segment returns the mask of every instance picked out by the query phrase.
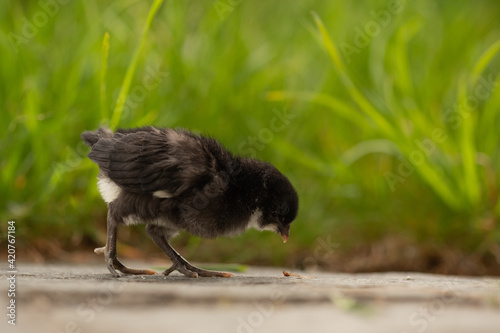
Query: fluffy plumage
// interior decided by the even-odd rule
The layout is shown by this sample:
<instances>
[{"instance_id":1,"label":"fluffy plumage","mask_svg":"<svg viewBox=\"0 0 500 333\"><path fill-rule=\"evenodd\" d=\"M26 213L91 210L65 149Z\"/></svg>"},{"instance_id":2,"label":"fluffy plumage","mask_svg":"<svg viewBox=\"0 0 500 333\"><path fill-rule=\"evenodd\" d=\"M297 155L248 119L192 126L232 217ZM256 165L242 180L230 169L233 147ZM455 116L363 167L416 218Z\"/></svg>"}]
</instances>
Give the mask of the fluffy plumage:
<instances>
[{"instance_id":1,"label":"fluffy plumage","mask_svg":"<svg viewBox=\"0 0 500 333\"><path fill-rule=\"evenodd\" d=\"M298 210L298 196L288 179L269 163L235 156L228 151L215 139L195 134L185 130L145 127L133 129L118 130L114 133L106 128L84 132L82 136L83 141L92 148L88 157L98 165L100 171L98 185L102 196L108 205L108 241L105 248L96 251L105 253L109 269L114 275L118 275L115 269L131 274L151 274L151 271L136 270L123 266L116 257L116 229L119 224L130 224L143 223L147 225L147 233L173 261L173 266L163 274L167 274L176 269L187 276L228 276L228 273L203 271L190 265L169 246L168 240L180 230L185 230L194 235L206 238L239 234L251 227L261 230L272 230L282 235L284 242L288 239L290 224L295 218Z\"/></svg>"}]
</instances>

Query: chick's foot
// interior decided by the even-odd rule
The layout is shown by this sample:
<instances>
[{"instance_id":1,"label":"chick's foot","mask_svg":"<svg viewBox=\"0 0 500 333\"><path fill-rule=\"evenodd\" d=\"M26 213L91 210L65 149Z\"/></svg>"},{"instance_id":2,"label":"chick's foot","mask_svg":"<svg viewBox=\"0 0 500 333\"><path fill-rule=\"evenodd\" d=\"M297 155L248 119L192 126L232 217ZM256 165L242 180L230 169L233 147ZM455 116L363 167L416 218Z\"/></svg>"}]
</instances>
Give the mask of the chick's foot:
<instances>
[{"instance_id":1,"label":"chick's foot","mask_svg":"<svg viewBox=\"0 0 500 333\"><path fill-rule=\"evenodd\" d=\"M176 270L188 277L195 278L199 276L206 277L221 277L228 278L234 276L234 274L226 272L214 271L206 270L193 266L182 258L182 260L178 260L184 262L175 263L169 268L162 273L162 274L167 276L171 273Z\"/></svg>"}]
</instances>

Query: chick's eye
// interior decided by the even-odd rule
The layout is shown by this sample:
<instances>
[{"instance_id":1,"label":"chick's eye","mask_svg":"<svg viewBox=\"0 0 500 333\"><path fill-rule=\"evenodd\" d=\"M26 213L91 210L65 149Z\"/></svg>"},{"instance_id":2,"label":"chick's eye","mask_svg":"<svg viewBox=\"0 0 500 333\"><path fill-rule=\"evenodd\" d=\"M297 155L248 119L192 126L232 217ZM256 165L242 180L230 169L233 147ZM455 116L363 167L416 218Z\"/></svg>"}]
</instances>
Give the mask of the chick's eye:
<instances>
[{"instance_id":1,"label":"chick's eye","mask_svg":"<svg viewBox=\"0 0 500 333\"><path fill-rule=\"evenodd\" d=\"M288 205L285 204L281 206L278 211L278 214L282 215L286 215L289 211L289 209Z\"/></svg>"}]
</instances>

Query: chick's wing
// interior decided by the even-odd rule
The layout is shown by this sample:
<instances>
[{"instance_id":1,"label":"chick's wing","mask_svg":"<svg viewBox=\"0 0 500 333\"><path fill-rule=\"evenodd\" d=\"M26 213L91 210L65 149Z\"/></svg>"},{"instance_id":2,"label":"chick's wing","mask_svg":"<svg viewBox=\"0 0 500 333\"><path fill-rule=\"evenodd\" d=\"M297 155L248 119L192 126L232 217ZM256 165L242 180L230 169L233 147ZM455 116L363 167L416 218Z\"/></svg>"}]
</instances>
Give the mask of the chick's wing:
<instances>
[{"instance_id":1,"label":"chick's wing","mask_svg":"<svg viewBox=\"0 0 500 333\"><path fill-rule=\"evenodd\" d=\"M102 138L92 147L89 158L99 165L101 172L111 180L121 187L131 192L144 193L161 191L166 198L176 196L193 187L202 185L210 180L216 171L216 167L212 154L197 137L187 132L169 129L165 130L152 129L130 133L115 133L112 138Z\"/></svg>"}]
</instances>

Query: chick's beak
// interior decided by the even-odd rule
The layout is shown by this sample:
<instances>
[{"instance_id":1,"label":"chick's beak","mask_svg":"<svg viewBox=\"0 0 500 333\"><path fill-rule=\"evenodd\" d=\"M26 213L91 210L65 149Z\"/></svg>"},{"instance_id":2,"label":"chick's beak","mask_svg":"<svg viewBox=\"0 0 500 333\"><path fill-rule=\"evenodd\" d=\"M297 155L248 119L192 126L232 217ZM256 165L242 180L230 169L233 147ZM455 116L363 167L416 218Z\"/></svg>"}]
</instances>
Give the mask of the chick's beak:
<instances>
[{"instance_id":1,"label":"chick's beak","mask_svg":"<svg viewBox=\"0 0 500 333\"><path fill-rule=\"evenodd\" d=\"M288 226L280 226L278 227L279 231L284 243L286 243L289 237L290 227L290 225L286 225Z\"/></svg>"}]
</instances>

